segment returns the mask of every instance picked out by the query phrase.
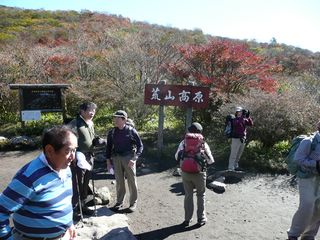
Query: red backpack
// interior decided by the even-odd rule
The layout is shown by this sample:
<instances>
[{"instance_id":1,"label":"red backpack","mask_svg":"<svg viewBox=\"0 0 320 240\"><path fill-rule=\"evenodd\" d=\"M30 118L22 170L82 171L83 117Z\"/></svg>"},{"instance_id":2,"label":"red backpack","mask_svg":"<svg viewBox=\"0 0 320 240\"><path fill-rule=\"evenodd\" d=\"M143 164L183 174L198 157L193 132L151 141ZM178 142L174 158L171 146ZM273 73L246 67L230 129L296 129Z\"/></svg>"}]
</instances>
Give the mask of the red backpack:
<instances>
[{"instance_id":1,"label":"red backpack","mask_svg":"<svg viewBox=\"0 0 320 240\"><path fill-rule=\"evenodd\" d=\"M185 135L184 144L184 149L183 158L181 164L181 169L183 172L192 173L198 173L202 170L202 166L198 163L196 159L204 150L204 138L202 134L198 133L188 133Z\"/></svg>"}]
</instances>

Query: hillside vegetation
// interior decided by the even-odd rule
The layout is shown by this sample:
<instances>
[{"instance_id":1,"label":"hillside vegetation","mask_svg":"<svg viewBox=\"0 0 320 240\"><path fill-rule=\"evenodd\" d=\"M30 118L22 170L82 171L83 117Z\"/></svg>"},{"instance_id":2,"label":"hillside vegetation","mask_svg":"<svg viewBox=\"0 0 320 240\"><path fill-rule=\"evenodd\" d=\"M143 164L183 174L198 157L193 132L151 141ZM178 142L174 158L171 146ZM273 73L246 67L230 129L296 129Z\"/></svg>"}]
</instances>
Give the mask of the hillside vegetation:
<instances>
[{"instance_id":1,"label":"hillside vegetation","mask_svg":"<svg viewBox=\"0 0 320 240\"><path fill-rule=\"evenodd\" d=\"M66 92L68 117L75 116L80 102L91 101L96 102L99 108L95 121L99 133L103 134L112 124L111 113L119 108L126 110L136 123L138 130L145 133L146 142L150 144L149 153L153 154L152 147L156 138L154 133L157 129L158 107L143 104L144 86L148 83L157 83L161 80L167 80L167 84L188 84L191 80L198 86L210 86L210 103L207 109L193 111L193 120L201 122L208 140L213 145L217 159L225 160L228 153L228 143L222 133L225 115L233 113L235 106L240 105L250 110L255 126L250 129L250 142L245 156L248 167L255 164L263 169L284 167L283 154L287 149L290 139L299 134L314 131L316 122L320 119L319 103L320 53L315 53L302 49L277 43L276 39L271 39L269 43L259 43L253 40L238 40L206 35L200 30L182 30L139 22L134 22L127 18L93 12L26 10L1 6L0 11L0 123L3 127L0 133L4 135L25 134L39 134L44 127L59 122L59 117L52 115L45 115L43 121L36 123L28 123L26 128L19 128L19 103L18 92L9 89L9 84L18 83L55 83L72 84L72 88ZM165 140L167 157L171 155L183 133L185 110L175 107L166 107Z\"/></svg>"}]
</instances>

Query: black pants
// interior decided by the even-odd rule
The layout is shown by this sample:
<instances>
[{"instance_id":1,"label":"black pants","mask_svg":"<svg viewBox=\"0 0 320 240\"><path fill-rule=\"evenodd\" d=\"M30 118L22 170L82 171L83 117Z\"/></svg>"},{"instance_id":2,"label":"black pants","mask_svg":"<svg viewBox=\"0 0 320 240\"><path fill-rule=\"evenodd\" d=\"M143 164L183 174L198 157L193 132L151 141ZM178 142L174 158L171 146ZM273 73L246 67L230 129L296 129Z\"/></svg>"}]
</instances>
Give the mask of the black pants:
<instances>
[{"instance_id":1,"label":"black pants","mask_svg":"<svg viewBox=\"0 0 320 240\"><path fill-rule=\"evenodd\" d=\"M72 165L71 168L72 174L73 192L72 203L73 207L76 207L79 201L79 194L80 196L80 200L83 201L87 198L89 191L89 182L92 176L92 171L82 169L75 165Z\"/></svg>"}]
</instances>

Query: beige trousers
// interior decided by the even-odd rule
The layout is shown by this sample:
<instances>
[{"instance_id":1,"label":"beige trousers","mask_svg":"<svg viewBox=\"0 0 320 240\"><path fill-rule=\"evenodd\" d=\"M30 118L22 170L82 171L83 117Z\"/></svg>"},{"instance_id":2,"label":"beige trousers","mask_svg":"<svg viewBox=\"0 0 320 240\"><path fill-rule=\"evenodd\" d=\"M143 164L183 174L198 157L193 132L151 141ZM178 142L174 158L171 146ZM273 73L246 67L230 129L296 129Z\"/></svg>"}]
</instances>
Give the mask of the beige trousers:
<instances>
[{"instance_id":1,"label":"beige trousers","mask_svg":"<svg viewBox=\"0 0 320 240\"><path fill-rule=\"evenodd\" d=\"M193 196L193 190L196 189L197 205L197 217L198 221L199 221L206 218L205 209L205 201L206 179L206 172L194 173L188 173L182 172L182 179L185 192L184 204L185 216L185 221L190 221L192 218L194 209Z\"/></svg>"},{"instance_id":2,"label":"beige trousers","mask_svg":"<svg viewBox=\"0 0 320 240\"><path fill-rule=\"evenodd\" d=\"M319 228L320 222L320 176L309 178L301 179L303 178L298 178L299 192L299 198L300 196L299 206L296 212L293 217L290 229L287 232L288 236L295 237L300 237L301 235L301 240L314 240Z\"/></svg>"},{"instance_id":3,"label":"beige trousers","mask_svg":"<svg viewBox=\"0 0 320 240\"><path fill-rule=\"evenodd\" d=\"M128 154L130 155L122 156L118 155L112 157L113 161L116 183L117 199L117 203L122 204L126 193L125 178L126 176L130 196L129 201L130 206L131 206L137 203L138 194L137 191L136 168L136 162L132 168L128 167L128 162L133 158L133 154Z\"/></svg>"},{"instance_id":4,"label":"beige trousers","mask_svg":"<svg viewBox=\"0 0 320 240\"><path fill-rule=\"evenodd\" d=\"M231 150L229 158L229 162L228 169L230 170L234 170L239 167L239 161L244 150L245 146L245 142L242 143L240 139L241 138L232 138L231 143Z\"/></svg>"}]
</instances>

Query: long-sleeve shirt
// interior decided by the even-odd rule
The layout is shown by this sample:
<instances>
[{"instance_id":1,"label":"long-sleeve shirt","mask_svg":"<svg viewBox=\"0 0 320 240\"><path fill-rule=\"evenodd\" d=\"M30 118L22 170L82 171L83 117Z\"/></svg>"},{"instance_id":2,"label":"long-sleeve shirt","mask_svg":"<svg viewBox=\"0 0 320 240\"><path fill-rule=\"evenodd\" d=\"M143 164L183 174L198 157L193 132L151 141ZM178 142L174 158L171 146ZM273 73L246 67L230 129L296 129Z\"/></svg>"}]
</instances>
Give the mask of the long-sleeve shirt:
<instances>
[{"instance_id":1,"label":"long-sleeve shirt","mask_svg":"<svg viewBox=\"0 0 320 240\"><path fill-rule=\"evenodd\" d=\"M251 117L246 118L242 117L237 117L232 120L232 138L245 138L247 133L246 131L246 127L248 126L252 126L253 125L253 121L252 121Z\"/></svg>"},{"instance_id":2,"label":"long-sleeve shirt","mask_svg":"<svg viewBox=\"0 0 320 240\"><path fill-rule=\"evenodd\" d=\"M317 161L320 161L320 133L318 132L317 132L314 137L316 138L316 144L314 149L312 151L311 147L312 143L312 138L310 137L303 139L299 145L299 146L295 154L294 159L300 167L301 170L305 173L319 176L319 174L317 171L316 167Z\"/></svg>"},{"instance_id":3,"label":"long-sleeve shirt","mask_svg":"<svg viewBox=\"0 0 320 240\"><path fill-rule=\"evenodd\" d=\"M110 159L113 153L118 154L124 154L132 152L134 146L136 146L136 155L139 156L142 154L143 148L143 144L139 135L135 128L127 125L122 129L120 129L116 127L112 129L108 132L107 140L106 155L107 159Z\"/></svg>"},{"instance_id":4,"label":"long-sleeve shirt","mask_svg":"<svg viewBox=\"0 0 320 240\"><path fill-rule=\"evenodd\" d=\"M71 172L69 168L61 170L58 172L52 169L48 163L43 153L27 164L19 170L7 187L0 196L0 239L12 239L11 233L11 229L9 225L9 218L12 213L13 225L18 231L28 236L38 238L52 238L63 234L73 223L73 213L71 201L72 193L72 187Z\"/></svg>"}]
</instances>

